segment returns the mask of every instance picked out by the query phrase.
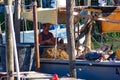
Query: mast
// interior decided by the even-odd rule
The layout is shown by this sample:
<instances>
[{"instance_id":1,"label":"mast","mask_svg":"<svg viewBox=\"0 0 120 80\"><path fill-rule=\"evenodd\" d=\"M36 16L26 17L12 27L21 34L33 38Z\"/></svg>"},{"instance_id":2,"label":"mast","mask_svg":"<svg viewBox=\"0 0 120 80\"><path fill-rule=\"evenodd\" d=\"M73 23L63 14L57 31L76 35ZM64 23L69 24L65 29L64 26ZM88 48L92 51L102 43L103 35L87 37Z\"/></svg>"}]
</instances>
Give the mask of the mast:
<instances>
[{"instance_id":1,"label":"mast","mask_svg":"<svg viewBox=\"0 0 120 80\"><path fill-rule=\"evenodd\" d=\"M66 0L66 10L67 10L66 14L67 12L66 16L67 14L66 21L66 26L67 30L66 28L67 32L67 40L68 44L69 48L68 46L69 59L69 63L70 67L69 65L70 69L70 76L76 78L76 74L75 63L75 58L76 60L75 55L75 47L74 34L74 18L73 14L74 8L73 10L74 4L74 0Z\"/></svg>"},{"instance_id":2,"label":"mast","mask_svg":"<svg viewBox=\"0 0 120 80\"><path fill-rule=\"evenodd\" d=\"M10 27L9 23L10 24L9 18L10 20L10 14L7 13L7 8L6 8L5 13L5 19L6 33L6 61L7 71L8 75L12 75L10 77L8 77L8 80L14 80L14 76L12 74L14 73L14 61L13 51L13 47L12 43L13 45L12 40L12 35ZM5 6L8 7L8 6L12 6L12 0L4 0Z\"/></svg>"},{"instance_id":3,"label":"mast","mask_svg":"<svg viewBox=\"0 0 120 80\"><path fill-rule=\"evenodd\" d=\"M6 64L7 62L7 68L8 66L7 71L7 73L9 77L8 76L8 80L14 80L14 74L13 76L14 72L14 57L15 59L15 67L17 68L15 68L17 72L17 80L20 80L19 66L18 59L17 50L16 45L15 34L13 20L13 13L12 6L13 8L12 4L12 0L7 1L9 0L5 0L5 6L6 10L5 13L5 22L7 22L6 25L6 37L7 35L6 40L6 53L7 57L6 55L7 59L6 57L7 61Z\"/></svg>"},{"instance_id":4,"label":"mast","mask_svg":"<svg viewBox=\"0 0 120 80\"><path fill-rule=\"evenodd\" d=\"M36 69L39 70L40 68L40 61L39 48L38 35L38 26L37 13L37 4L36 0L33 0L33 20L34 34L34 43L35 49L36 63Z\"/></svg>"},{"instance_id":5,"label":"mast","mask_svg":"<svg viewBox=\"0 0 120 80\"><path fill-rule=\"evenodd\" d=\"M89 30L89 31L87 35L86 47L90 49L91 51L91 29L93 25L92 26L92 22L89 27L90 27ZM88 0L88 6L91 6L91 0ZM87 49L85 49L85 52L87 52ZM89 15L92 13L88 12Z\"/></svg>"},{"instance_id":6,"label":"mast","mask_svg":"<svg viewBox=\"0 0 120 80\"><path fill-rule=\"evenodd\" d=\"M15 11L14 15L15 13L15 22L14 25L15 23L14 29L15 27L15 32L16 36L15 34L16 40L17 41L15 42L20 43L20 8L21 0L15 0L15 8L14 6L15 10L13 11Z\"/></svg>"}]
</instances>

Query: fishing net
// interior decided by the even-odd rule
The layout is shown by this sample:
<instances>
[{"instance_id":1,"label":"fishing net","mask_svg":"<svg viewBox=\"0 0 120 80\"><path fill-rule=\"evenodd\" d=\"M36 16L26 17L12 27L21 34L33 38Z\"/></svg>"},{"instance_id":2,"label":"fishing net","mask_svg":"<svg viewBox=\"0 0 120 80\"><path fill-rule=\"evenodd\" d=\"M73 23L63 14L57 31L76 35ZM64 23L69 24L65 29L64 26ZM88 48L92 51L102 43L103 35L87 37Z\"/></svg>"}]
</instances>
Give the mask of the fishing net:
<instances>
[{"instance_id":1,"label":"fishing net","mask_svg":"<svg viewBox=\"0 0 120 80\"><path fill-rule=\"evenodd\" d=\"M67 52L66 51L66 45L59 45L59 46L55 52L55 48L45 48L43 52L43 55L41 55L41 58L54 59L54 58L64 60L64 59L68 59L69 57Z\"/></svg>"}]
</instances>

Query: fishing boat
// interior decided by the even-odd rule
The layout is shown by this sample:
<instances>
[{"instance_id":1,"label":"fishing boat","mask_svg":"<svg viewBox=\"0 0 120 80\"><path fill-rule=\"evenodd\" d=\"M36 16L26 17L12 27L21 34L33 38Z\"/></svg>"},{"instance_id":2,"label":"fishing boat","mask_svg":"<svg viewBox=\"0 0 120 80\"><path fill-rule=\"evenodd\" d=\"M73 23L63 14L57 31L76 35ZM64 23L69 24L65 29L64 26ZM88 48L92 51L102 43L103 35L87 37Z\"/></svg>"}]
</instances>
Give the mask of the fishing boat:
<instances>
[{"instance_id":1,"label":"fishing boat","mask_svg":"<svg viewBox=\"0 0 120 80\"><path fill-rule=\"evenodd\" d=\"M73 62L74 67L75 65L75 69L77 77L78 78L80 78L84 80L119 80L120 78L120 61L118 60L109 60L101 61L103 60L97 61L84 60L79 59L75 59ZM40 72L51 74L57 74L61 77L65 77L65 76L69 77L70 75L70 61L68 60L63 60L55 59L50 59L40 58L40 62L41 66L40 68ZM28 71L35 70L35 66L32 65L34 54L34 44L32 43L26 43L21 44L18 44L18 51L19 57L21 61L20 68L24 71ZM47 17L50 17L55 18L51 20L51 18L44 20L40 20L41 18L39 19L42 23L45 23L46 21L50 23L55 24L60 22L61 23L66 23L65 20L62 19L62 20L56 16L58 12L57 13L56 9L39 9L40 11L40 15L42 12L42 14L44 13L44 15L41 17L48 15L47 13L49 13L53 12L55 14L51 14L51 15ZM107 22L113 22L109 24L115 23L119 23L117 25L120 23L119 20L114 20L106 18L102 18L102 20L107 21L103 23L105 24L103 25L108 24ZM0 71L4 71L5 63L3 62L5 59L5 54L4 57L1 57L1 64ZM31 20L33 19L30 16L32 15L31 12L27 12L25 13L24 14L26 19ZM1 50L0 54L5 53L5 44L0 44L0 48ZM95 10L95 8L93 7L85 7L85 6L81 8L85 8L86 8L91 11L91 10L96 12L97 11L102 13L101 10ZM77 17L80 15L75 15L76 17L75 24L79 19L81 17ZM96 19L97 20L101 20L101 18L99 18L95 16L95 18L92 15L92 18ZM87 18L91 18L90 14L86 16L81 16ZM64 8L61 8L62 12L66 14L64 11ZM104 30L104 32L109 29L105 28ZM100 7L100 9L103 8L105 7ZM59 19L58 21L55 19ZM81 7L81 6L79 7L80 9ZM105 8L108 9L108 8L109 7ZM38 18L40 16L39 14ZM65 16L64 14L63 18ZM50 21L54 20L53 21L53 22ZM113 7L116 8L118 7ZM114 29L117 30L119 29ZM28 18L27 16L28 14ZM21 53L22 51L22 55ZM27 35L27 32L26 33ZM45 14L46 13L46 15Z\"/></svg>"}]
</instances>

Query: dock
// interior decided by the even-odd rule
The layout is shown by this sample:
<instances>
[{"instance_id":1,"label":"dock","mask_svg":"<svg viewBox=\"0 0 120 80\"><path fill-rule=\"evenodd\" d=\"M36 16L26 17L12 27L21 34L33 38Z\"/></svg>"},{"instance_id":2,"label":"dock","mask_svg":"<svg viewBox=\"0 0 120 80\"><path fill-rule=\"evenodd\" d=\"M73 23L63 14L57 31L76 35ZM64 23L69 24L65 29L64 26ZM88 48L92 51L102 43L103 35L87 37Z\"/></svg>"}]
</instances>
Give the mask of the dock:
<instances>
[{"instance_id":1,"label":"dock","mask_svg":"<svg viewBox=\"0 0 120 80\"><path fill-rule=\"evenodd\" d=\"M52 80L53 76L52 74L41 73L39 72L31 71L29 72L20 72L20 78L24 80ZM58 79L59 80L85 80L83 79L77 79L69 77L63 77ZM0 80L1 80L5 78L9 77L9 75L8 77L6 72L0 72ZM17 78L17 74L16 71L13 75Z\"/></svg>"},{"instance_id":2,"label":"dock","mask_svg":"<svg viewBox=\"0 0 120 80\"><path fill-rule=\"evenodd\" d=\"M54 77L50 74L43 73L32 71L29 72L20 72L20 78L23 79L27 80L25 79L30 80L50 80L50 78ZM9 77L6 72L0 72L0 80L4 78L5 78ZM13 74L16 78L17 77L17 73L16 72Z\"/></svg>"}]
</instances>

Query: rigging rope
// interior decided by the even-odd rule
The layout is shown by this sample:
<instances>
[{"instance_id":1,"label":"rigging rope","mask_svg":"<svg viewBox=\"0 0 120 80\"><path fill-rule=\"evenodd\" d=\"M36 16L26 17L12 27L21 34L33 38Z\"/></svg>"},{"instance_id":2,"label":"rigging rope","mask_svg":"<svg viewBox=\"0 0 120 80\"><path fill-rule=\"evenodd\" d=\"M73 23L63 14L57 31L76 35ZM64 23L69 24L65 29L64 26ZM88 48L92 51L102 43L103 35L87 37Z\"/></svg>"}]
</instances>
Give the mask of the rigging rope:
<instances>
[{"instance_id":1,"label":"rigging rope","mask_svg":"<svg viewBox=\"0 0 120 80\"><path fill-rule=\"evenodd\" d=\"M102 45L92 36L91 38L100 46Z\"/></svg>"}]
</instances>

